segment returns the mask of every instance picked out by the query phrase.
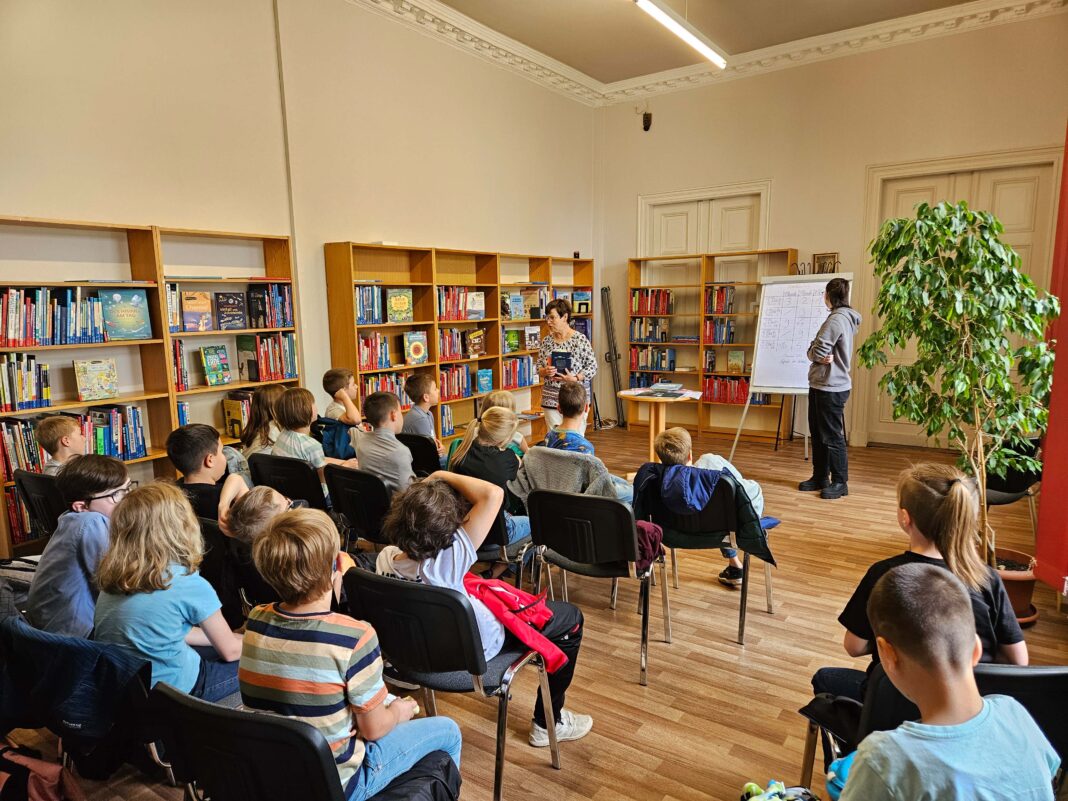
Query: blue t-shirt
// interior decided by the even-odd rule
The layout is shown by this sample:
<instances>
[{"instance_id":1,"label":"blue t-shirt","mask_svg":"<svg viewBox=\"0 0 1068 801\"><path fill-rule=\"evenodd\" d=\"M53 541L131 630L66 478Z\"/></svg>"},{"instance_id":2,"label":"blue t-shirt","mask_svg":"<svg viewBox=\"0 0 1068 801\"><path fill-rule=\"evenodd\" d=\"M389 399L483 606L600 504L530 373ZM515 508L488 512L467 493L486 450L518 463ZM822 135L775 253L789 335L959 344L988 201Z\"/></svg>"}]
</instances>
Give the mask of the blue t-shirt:
<instances>
[{"instance_id":1,"label":"blue t-shirt","mask_svg":"<svg viewBox=\"0 0 1068 801\"><path fill-rule=\"evenodd\" d=\"M98 566L108 547L109 537L109 518L95 511L77 512L69 511L60 516L57 527L45 548L32 581L27 604L27 617L34 627L55 634L77 637L88 637L93 628L94 614L97 595L94 578Z\"/></svg>"},{"instance_id":2,"label":"blue t-shirt","mask_svg":"<svg viewBox=\"0 0 1068 801\"><path fill-rule=\"evenodd\" d=\"M122 644L134 649L152 663L152 684L163 681L186 693L190 692L195 684L200 670L201 656L184 641L191 628L200 624L222 607L217 595L210 584L196 572L189 574L184 567L175 564L170 566L171 582L167 589L123 595L101 593L96 606L94 640Z\"/></svg>"},{"instance_id":3,"label":"blue t-shirt","mask_svg":"<svg viewBox=\"0 0 1068 801\"><path fill-rule=\"evenodd\" d=\"M565 429L552 429L547 433L545 438L540 444L547 447L560 450L584 453L594 456L594 445L577 431Z\"/></svg>"},{"instance_id":4,"label":"blue t-shirt","mask_svg":"<svg viewBox=\"0 0 1068 801\"><path fill-rule=\"evenodd\" d=\"M908 722L891 731L872 733L861 742L839 801L880 801L887 799L924 801L1053 801L1052 778L1061 761L1024 707L1009 696L991 695L984 698L983 710L971 720L950 727Z\"/></svg>"}]
</instances>

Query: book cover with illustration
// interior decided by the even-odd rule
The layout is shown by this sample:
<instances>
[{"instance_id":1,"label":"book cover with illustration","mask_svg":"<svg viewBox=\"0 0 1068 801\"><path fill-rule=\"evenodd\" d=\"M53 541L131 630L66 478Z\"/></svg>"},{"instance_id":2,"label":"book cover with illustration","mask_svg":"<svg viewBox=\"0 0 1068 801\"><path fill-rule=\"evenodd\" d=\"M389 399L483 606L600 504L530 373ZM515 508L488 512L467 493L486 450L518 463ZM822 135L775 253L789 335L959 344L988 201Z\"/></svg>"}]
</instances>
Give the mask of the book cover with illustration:
<instances>
[{"instance_id":1,"label":"book cover with illustration","mask_svg":"<svg viewBox=\"0 0 1068 801\"><path fill-rule=\"evenodd\" d=\"M386 290L387 323L404 323L413 321L413 293L411 288L392 288Z\"/></svg>"},{"instance_id":2,"label":"book cover with illustration","mask_svg":"<svg viewBox=\"0 0 1068 801\"><path fill-rule=\"evenodd\" d=\"M518 292L514 292L509 294L509 307L511 319L515 320L526 319L528 316L528 310L524 308L522 294Z\"/></svg>"},{"instance_id":3,"label":"book cover with illustration","mask_svg":"<svg viewBox=\"0 0 1068 801\"><path fill-rule=\"evenodd\" d=\"M100 291L99 296L101 303L105 329L109 340L132 340L149 339L152 335L146 292L142 289Z\"/></svg>"},{"instance_id":4,"label":"book cover with illustration","mask_svg":"<svg viewBox=\"0 0 1068 801\"><path fill-rule=\"evenodd\" d=\"M248 381L260 381L260 374L258 357L259 349L258 337L251 335L242 335L235 338L236 343L238 371L239 380Z\"/></svg>"},{"instance_id":5,"label":"book cover with illustration","mask_svg":"<svg viewBox=\"0 0 1068 801\"><path fill-rule=\"evenodd\" d=\"M473 329L475 330L465 331L462 335L464 346L465 358L473 358L486 354L486 349L485 330L481 329Z\"/></svg>"},{"instance_id":6,"label":"book cover with illustration","mask_svg":"<svg viewBox=\"0 0 1068 801\"><path fill-rule=\"evenodd\" d=\"M466 312L465 319L472 320L480 320L485 319L485 293L481 291L467 293Z\"/></svg>"},{"instance_id":7,"label":"book cover with illustration","mask_svg":"<svg viewBox=\"0 0 1068 801\"><path fill-rule=\"evenodd\" d=\"M210 386L216 386L231 383L232 378L226 346L219 345L217 346L206 346L201 348L200 352L205 374L206 383Z\"/></svg>"},{"instance_id":8,"label":"book cover with illustration","mask_svg":"<svg viewBox=\"0 0 1068 801\"><path fill-rule=\"evenodd\" d=\"M117 368L115 358L96 360L77 360L73 361L79 401L91 401L114 398L118 396L118 387Z\"/></svg>"},{"instance_id":9,"label":"book cover with illustration","mask_svg":"<svg viewBox=\"0 0 1068 801\"><path fill-rule=\"evenodd\" d=\"M405 360L406 364L413 365L422 364L426 362L428 358L427 343L427 334L423 331L412 331L403 333L403 343Z\"/></svg>"},{"instance_id":10,"label":"book cover with illustration","mask_svg":"<svg viewBox=\"0 0 1068 801\"><path fill-rule=\"evenodd\" d=\"M213 322L212 303L210 293L205 291L182 291L181 298L183 328L184 332L196 332L213 330Z\"/></svg>"},{"instance_id":11,"label":"book cover with illustration","mask_svg":"<svg viewBox=\"0 0 1068 801\"><path fill-rule=\"evenodd\" d=\"M491 392L493 388L493 376L492 369L485 368L477 370L477 392L481 394Z\"/></svg>"},{"instance_id":12,"label":"book cover with illustration","mask_svg":"<svg viewBox=\"0 0 1068 801\"><path fill-rule=\"evenodd\" d=\"M248 328L248 321L246 297L246 292L216 292L214 298L216 319L219 330L239 330Z\"/></svg>"},{"instance_id":13,"label":"book cover with illustration","mask_svg":"<svg viewBox=\"0 0 1068 801\"><path fill-rule=\"evenodd\" d=\"M509 329L505 331L504 348L504 353L512 353L522 349L521 340L521 336L522 332L518 329Z\"/></svg>"},{"instance_id":14,"label":"book cover with illustration","mask_svg":"<svg viewBox=\"0 0 1068 801\"><path fill-rule=\"evenodd\" d=\"M572 294L572 303L573 309L576 314L585 314L591 312L592 296L592 292L587 290L574 290Z\"/></svg>"},{"instance_id":15,"label":"book cover with illustration","mask_svg":"<svg viewBox=\"0 0 1068 801\"><path fill-rule=\"evenodd\" d=\"M741 350L730 350L728 353L728 372L735 373L741 373L745 371L745 351Z\"/></svg>"},{"instance_id":16,"label":"book cover with illustration","mask_svg":"<svg viewBox=\"0 0 1068 801\"><path fill-rule=\"evenodd\" d=\"M525 350L538 350L540 346L540 328L537 326L528 326L524 328Z\"/></svg>"}]
</instances>

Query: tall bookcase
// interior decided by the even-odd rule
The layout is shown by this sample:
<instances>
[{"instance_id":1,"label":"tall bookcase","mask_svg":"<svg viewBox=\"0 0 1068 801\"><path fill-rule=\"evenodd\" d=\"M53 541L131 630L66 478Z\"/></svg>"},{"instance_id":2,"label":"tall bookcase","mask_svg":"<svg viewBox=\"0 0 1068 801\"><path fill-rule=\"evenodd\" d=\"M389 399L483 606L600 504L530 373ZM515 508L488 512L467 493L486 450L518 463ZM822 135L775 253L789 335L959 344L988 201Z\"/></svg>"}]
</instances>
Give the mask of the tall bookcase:
<instances>
[{"instance_id":1,"label":"tall bookcase","mask_svg":"<svg viewBox=\"0 0 1068 801\"><path fill-rule=\"evenodd\" d=\"M685 388L703 391L701 400L684 400L668 406L669 423L701 433L733 434L737 429L745 402L744 390L751 374L762 277L791 274L797 262L796 248L632 258L628 266L628 387L646 386L660 379L683 384ZM747 439L769 440L788 435L793 399L776 394L751 404L743 434ZM627 401L628 424L647 426L643 404Z\"/></svg>"},{"instance_id":2,"label":"tall bookcase","mask_svg":"<svg viewBox=\"0 0 1068 801\"><path fill-rule=\"evenodd\" d=\"M142 411L146 456L125 461L133 478L143 481L177 475L165 452L165 440L177 424L177 401L188 395L203 399L191 413L190 421L222 426L220 395L229 389L255 387L250 383L191 388L187 393L177 393L173 376L173 339L191 335L169 332L164 256L172 254L182 267L167 272L213 276L207 286L248 283L248 277L260 276L271 281L286 281L295 286L288 238L282 237L162 228L151 226L0 216L0 294L9 290L72 289L87 298L110 289L143 289L147 298L151 332L149 339L108 341L89 344L34 345L0 348L2 356L26 354L49 366L51 405L0 413L5 421L23 420L60 412L83 413L98 407L132 404ZM72 363L73 359L100 359L115 358L118 375L119 396L97 401L79 401ZM5 482L5 514L0 517L0 559L33 554L42 551L46 541L39 536L15 542L10 517L14 505L13 483ZM193 343L227 344L231 354L234 331L200 333ZM263 254L257 262L249 253ZM285 383L299 383L299 376ZM24 439L25 448L34 443Z\"/></svg>"},{"instance_id":3,"label":"tall bookcase","mask_svg":"<svg viewBox=\"0 0 1068 801\"><path fill-rule=\"evenodd\" d=\"M538 326L539 338L547 333L542 317L502 315L502 302L526 291L544 289L547 300L562 292L587 291L591 296L591 309L580 316L592 322L593 260L440 248L424 248L339 242L324 245L325 253L332 364L353 368L362 397L378 388L399 392L406 407L402 381L415 372L431 372L442 388L442 399L435 410L436 432L445 442L462 436L464 427L475 415L478 400L486 394L477 387L477 370L490 370L492 390L507 389L515 393L518 410L540 411L542 385L536 374L537 349L521 348L507 352L506 341L509 330ZM369 289L411 289L413 313L411 322L391 323L387 321L361 322L357 315L356 293ZM480 319L454 319L438 301L443 291L450 298L463 291L484 293L484 316ZM443 354L440 345L441 337L477 329L484 331L485 352L471 358L464 354ZM389 363L361 364L361 338L376 334L388 345ZM406 364L403 343L405 333L424 332L427 340L427 361L417 365ZM528 384L504 383L511 360L530 357L534 368ZM456 397L445 390L450 372L467 369L471 374L471 392ZM541 439L546 427L540 418L521 428L529 437ZM443 421L451 416L454 431L443 435Z\"/></svg>"}]
</instances>

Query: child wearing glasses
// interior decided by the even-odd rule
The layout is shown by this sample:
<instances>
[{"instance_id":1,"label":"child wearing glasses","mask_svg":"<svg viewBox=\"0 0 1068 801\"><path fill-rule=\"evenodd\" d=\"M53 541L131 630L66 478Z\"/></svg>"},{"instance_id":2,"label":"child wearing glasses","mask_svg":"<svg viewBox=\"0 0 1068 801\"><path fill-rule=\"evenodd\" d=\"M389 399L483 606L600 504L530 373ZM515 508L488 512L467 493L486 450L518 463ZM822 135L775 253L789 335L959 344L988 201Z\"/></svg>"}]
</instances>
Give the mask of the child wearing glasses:
<instances>
[{"instance_id":1,"label":"child wearing glasses","mask_svg":"<svg viewBox=\"0 0 1068 801\"><path fill-rule=\"evenodd\" d=\"M93 576L108 546L109 519L116 506L136 483L129 481L124 463L113 458L97 455L72 456L64 463L56 478L67 511L61 515L56 529L46 545L30 588L27 613L29 621L36 628L56 634L78 637L88 637L93 628L94 611L98 592Z\"/></svg>"}]
</instances>

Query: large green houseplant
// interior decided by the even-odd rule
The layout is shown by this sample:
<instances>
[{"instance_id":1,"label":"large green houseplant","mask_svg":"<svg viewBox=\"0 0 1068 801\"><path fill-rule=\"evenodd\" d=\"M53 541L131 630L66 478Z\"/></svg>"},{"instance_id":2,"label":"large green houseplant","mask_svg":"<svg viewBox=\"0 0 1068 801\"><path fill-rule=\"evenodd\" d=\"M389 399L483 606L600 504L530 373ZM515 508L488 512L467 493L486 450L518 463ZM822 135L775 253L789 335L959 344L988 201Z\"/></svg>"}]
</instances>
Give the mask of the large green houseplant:
<instances>
[{"instance_id":1,"label":"large green houseplant","mask_svg":"<svg viewBox=\"0 0 1068 801\"><path fill-rule=\"evenodd\" d=\"M1046 429L1054 355L1043 339L1047 326L1060 314L1057 297L1040 296L1033 281L1020 270L1020 256L999 238L1003 225L990 213L970 209L966 203L918 204L914 219L887 219L870 247L875 275L881 283L874 310L881 326L859 347L860 363L869 368L887 363L888 353L915 346L916 360L891 367L880 380L880 387L891 397L894 419L904 418L922 427L929 438L944 438L960 452L962 466L977 478L980 496L981 553L987 562L994 565L994 532L988 521L986 503L987 472L1003 476L1008 469L1037 470L1041 465L1027 453L1026 435Z\"/></svg>"}]
</instances>

